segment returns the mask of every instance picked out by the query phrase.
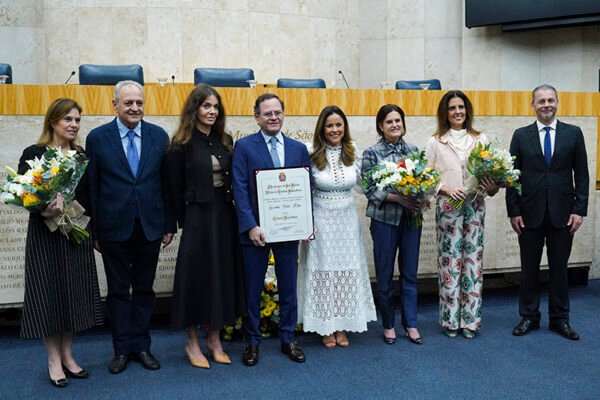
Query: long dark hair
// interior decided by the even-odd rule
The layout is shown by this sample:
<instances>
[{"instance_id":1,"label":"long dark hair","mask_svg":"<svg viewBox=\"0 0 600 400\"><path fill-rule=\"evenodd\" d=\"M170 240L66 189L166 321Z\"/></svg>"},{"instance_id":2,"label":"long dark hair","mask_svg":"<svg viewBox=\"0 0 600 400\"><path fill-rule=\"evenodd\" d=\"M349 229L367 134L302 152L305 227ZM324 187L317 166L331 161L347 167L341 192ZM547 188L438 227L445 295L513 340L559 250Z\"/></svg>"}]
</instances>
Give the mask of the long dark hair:
<instances>
[{"instance_id":1,"label":"long dark hair","mask_svg":"<svg viewBox=\"0 0 600 400\"><path fill-rule=\"evenodd\" d=\"M175 134L172 139L172 145L182 145L187 143L191 138L197 122L197 116L198 110L205 100L211 95L215 96L218 102L218 115L214 124L211 128L211 132L216 132L222 145L227 151L231 151L232 147L225 132L225 120L226 116L223 104L219 93L213 88L205 84L198 84L192 91L188 97L185 104L180 117L180 122Z\"/></svg>"},{"instance_id":2,"label":"long dark hair","mask_svg":"<svg viewBox=\"0 0 600 400\"><path fill-rule=\"evenodd\" d=\"M449 102L454 98L459 98L463 100L465 107L466 115L464 125L464 127L469 134L476 136L481 133L473 128L473 107L471 102L467 96L460 90L452 90L445 93L439 103L437 113L437 129L433 135L438 138L440 137L450 130L451 127L448 118L448 114Z\"/></svg>"},{"instance_id":3,"label":"long dark hair","mask_svg":"<svg viewBox=\"0 0 600 400\"><path fill-rule=\"evenodd\" d=\"M341 160L344 165L349 166L353 164L355 160L355 149L351 142L350 130L346 116L340 108L334 105L326 106L321 112L318 118L313 137L313 150L310 156L312 164L313 162L319 170L323 170L327 167L326 150L327 143L324 137L325 123L328 117L335 114L339 115L342 119L344 124L344 135L341 144L342 145Z\"/></svg>"}]
</instances>

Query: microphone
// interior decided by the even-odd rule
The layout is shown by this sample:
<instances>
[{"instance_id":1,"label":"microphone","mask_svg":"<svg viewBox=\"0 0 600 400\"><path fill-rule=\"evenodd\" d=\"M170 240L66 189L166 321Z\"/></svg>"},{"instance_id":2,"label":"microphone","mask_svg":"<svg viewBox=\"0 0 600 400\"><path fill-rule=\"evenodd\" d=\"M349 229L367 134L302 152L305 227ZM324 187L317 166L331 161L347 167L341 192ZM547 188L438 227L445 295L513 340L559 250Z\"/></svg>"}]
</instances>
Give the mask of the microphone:
<instances>
[{"instance_id":1,"label":"microphone","mask_svg":"<svg viewBox=\"0 0 600 400\"><path fill-rule=\"evenodd\" d=\"M175 75L172 75L171 77L172 81L172 85L175 86Z\"/></svg>"},{"instance_id":2,"label":"microphone","mask_svg":"<svg viewBox=\"0 0 600 400\"><path fill-rule=\"evenodd\" d=\"M342 70L339 70L338 72L342 77L345 84L347 88L348 90L349 88L349 86L347 81Z\"/></svg>"},{"instance_id":3,"label":"microphone","mask_svg":"<svg viewBox=\"0 0 600 400\"><path fill-rule=\"evenodd\" d=\"M72 71L70 75L67 80L66 80L64 84L66 85L76 73L75 71Z\"/></svg>"}]
</instances>

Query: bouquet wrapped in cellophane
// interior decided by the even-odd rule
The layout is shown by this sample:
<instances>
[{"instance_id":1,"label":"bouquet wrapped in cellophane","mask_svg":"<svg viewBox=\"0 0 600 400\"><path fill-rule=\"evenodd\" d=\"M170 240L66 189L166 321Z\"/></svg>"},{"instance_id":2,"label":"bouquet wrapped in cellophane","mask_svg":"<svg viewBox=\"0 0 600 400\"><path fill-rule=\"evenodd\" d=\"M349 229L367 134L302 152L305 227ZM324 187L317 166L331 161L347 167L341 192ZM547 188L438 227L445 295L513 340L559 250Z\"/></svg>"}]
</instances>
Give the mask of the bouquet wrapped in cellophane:
<instances>
[{"instance_id":1,"label":"bouquet wrapped in cellophane","mask_svg":"<svg viewBox=\"0 0 600 400\"><path fill-rule=\"evenodd\" d=\"M464 190L466 195L474 195L475 198L479 197L484 198L487 194L480 186L481 180L485 177L492 179L501 187L511 187L516 189L519 194L521 194L521 185L519 181L520 171L514 168L514 158L507 150L494 147L489 143L486 144L478 143L470 153L467 165L467 170L470 175L465 181L465 188ZM464 205L464 201L450 198L449 203L456 209L461 209Z\"/></svg>"},{"instance_id":2,"label":"bouquet wrapped in cellophane","mask_svg":"<svg viewBox=\"0 0 600 400\"><path fill-rule=\"evenodd\" d=\"M75 199L75 190L86 169L88 161L83 155L72 150L63 154L60 148L53 148L49 147L41 157L26 161L30 168L23 174L19 174L13 169L7 166L5 167L8 172L6 183L0 188L0 202L24 208L30 211L39 212L44 210L60 193L64 200L64 208L62 213L56 216L45 219L45 223L52 232L57 230L78 244L90 235L85 229L91 218L84 215L85 210Z\"/></svg>"},{"instance_id":3,"label":"bouquet wrapped in cellophane","mask_svg":"<svg viewBox=\"0 0 600 400\"><path fill-rule=\"evenodd\" d=\"M437 186L440 180L440 176L437 170L427 167L427 161L425 157L425 152L412 152L403 157L402 161L396 162L384 161L376 165L364 174L362 181L362 185L365 189L370 178L379 190L383 190L387 188L392 192L411 199L422 201L423 204L420 210L412 215L411 225L419 227L422 226L423 216L423 212L428 206L428 200L435 194Z\"/></svg>"}]
</instances>

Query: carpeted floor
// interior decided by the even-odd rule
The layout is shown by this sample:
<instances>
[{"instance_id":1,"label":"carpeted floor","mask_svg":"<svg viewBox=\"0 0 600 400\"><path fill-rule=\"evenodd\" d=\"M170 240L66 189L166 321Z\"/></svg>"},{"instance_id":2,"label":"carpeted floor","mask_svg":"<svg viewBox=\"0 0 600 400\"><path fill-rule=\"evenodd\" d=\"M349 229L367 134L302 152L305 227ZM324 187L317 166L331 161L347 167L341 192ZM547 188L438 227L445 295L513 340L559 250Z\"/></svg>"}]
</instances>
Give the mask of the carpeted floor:
<instances>
[{"instance_id":1,"label":"carpeted floor","mask_svg":"<svg viewBox=\"0 0 600 400\"><path fill-rule=\"evenodd\" d=\"M101 328L79 335L75 344L75 356L91 374L88 380L71 380L67 389L52 388L47 379L45 350L41 341L18 340L18 331L13 328L0 328L0 399L306 399L354 398L413 399L600 399L600 280L591 282L587 288L571 289L571 325L583 336L579 342L569 341L547 330L546 297L542 303L543 311L542 329L524 337L511 336L512 327L519 321L517 309L517 293L515 289L488 290L484 294L484 312L482 332L476 339L469 341L461 337L450 339L443 335L437 323L437 305L435 296L423 296L419 308L419 327L425 341L423 346L413 345L403 338L392 346L383 343L380 325L372 322L367 333L349 335L351 347L330 349L322 347L319 336L303 334L297 338L308 356L305 364L293 363L280 353L278 339L265 340L261 346L260 364L251 368L243 366L240 358L243 347L241 342L224 343L233 361L231 366L212 364L210 371L189 367L183 351L185 332L174 331L159 322L153 331L153 351L162 363L160 371L146 371L138 363L130 363L126 371L118 375L109 375L107 365L112 355L109 329Z\"/></svg>"}]
</instances>

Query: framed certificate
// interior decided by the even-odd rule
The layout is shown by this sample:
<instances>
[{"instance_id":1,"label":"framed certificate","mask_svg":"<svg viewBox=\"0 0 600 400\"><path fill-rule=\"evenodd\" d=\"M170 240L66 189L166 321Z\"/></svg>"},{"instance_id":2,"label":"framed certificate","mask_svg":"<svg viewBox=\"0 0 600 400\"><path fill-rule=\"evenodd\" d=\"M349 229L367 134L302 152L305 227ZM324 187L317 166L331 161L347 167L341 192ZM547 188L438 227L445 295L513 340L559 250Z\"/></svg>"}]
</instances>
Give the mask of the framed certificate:
<instances>
[{"instance_id":1,"label":"framed certificate","mask_svg":"<svg viewBox=\"0 0 600 400\"><path fill-rule=\"evenodd\" d=\"M259 224L265 234L265 242L270 243L313 239L313 220L311 195L310 176L309 167L291 167L287 168L259 169L255 171L256 186L258 201Z\"/></svg>"}]
</instances>

